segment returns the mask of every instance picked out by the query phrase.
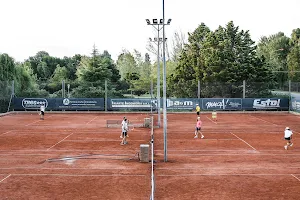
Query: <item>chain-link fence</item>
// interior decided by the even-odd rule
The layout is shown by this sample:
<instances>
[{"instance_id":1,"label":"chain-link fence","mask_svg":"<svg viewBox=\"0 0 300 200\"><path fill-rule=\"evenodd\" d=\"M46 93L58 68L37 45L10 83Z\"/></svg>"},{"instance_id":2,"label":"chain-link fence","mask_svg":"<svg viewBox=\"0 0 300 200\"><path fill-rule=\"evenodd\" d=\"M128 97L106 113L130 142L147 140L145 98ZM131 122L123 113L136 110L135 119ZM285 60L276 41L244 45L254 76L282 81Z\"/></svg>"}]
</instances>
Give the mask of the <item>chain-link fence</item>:
<instances>
[{"instance_id":1,"label":"chain-link fence","mask_svg":"<svg viewBox=\"0 0 300 200\"><path fill-rule=\"evenodd\" d=\"M0 113L3 113L12 110L11 103L13 91L13 82L11 81L0 81Z\"/></svg>"},{"instance_id":2,"label":"chain-link fence","mask_svg":"<svg viewBox=\"0 0 300 200\"><path fill-rule=\"evenodd\" d=\"M260 82L251 82L244 81L232 83L214 82L206 83L198 82L198 85L196 84L189 86L189 84L176 89L176 88L171 90L178 90L177 94L182 96L177 96L167 89L167 97L170 98L260 98L283 97L288 97L290 92L300 92L300 82L295 82L287 81L280 84ZM116 98L151 98L151 86L143 86L143 92L129 88L122 88L122 85L114 85L108 82L105 85L105 81L82 83L67 81L58 82L57 84L50 84L45 80L38 83L40 91L36 91L29 93L25 93L28 95L21 94L19 90L15 90L15 95L18 97L26 97L71 98L97 98L101 97ZM2 91L7 95L10 96L11 92L11 83L7 83L3 82L1 87L6 88ZM152 89L153 97L156 98L157 92L156 84L154 81ZM161 92L160 97L162 97L162 83L159 87Z\"/></svg>"}]
</instances>

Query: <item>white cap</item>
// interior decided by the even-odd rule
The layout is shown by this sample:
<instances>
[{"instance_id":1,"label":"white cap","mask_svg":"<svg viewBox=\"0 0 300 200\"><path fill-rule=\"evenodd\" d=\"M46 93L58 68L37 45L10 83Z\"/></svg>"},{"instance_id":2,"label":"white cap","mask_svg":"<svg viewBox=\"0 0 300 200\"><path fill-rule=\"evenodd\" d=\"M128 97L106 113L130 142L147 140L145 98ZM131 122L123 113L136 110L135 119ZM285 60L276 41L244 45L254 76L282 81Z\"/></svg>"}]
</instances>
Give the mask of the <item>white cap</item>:
<instances>
[{"instance_id":1,"label":"white cap","mask_svg":"<svg viewBox=\"0 0 300 200\"><path fill-rule=\"evenodd\" d=\"M285 130L290 130L290 128L288 127L286 127Z\"/></svg>"},{"instance_id":2,"label":"white cap","mask_svg":"<svg viewBox=\"0 0 300 200\"><path fill-rule=\"evenodd\" d=\"M197 118L200 119L200 116Z\"/></svg>"},{"instance_id":3,"label":"white cap","mask_svg":"<svg viewBox=\"0 0 300 200\"><path fill-rule=\"evenodd\" d=\"M197 103L196 105L198 105Z\"/></svg>"}]
</instances>

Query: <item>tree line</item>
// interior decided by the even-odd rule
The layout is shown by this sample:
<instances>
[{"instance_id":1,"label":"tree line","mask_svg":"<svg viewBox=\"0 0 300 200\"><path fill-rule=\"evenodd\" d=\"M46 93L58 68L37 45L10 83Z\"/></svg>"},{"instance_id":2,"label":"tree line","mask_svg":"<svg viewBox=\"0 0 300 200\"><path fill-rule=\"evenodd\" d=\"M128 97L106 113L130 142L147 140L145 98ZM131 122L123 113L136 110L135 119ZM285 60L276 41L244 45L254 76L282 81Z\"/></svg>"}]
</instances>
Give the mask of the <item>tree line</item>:
<instances>
[{"instance_id":1,"label":"tree line","mask_svg":"<svg viewBox=\"0 0 300 200\"><path fill-rule=\"evenodd\" d=\"M247 97L256 96L263 97L270 94L270 88L279 88L284 86L288 80L300 82L300 28L294 29L290 37L286 36L281 32L268 36L262 37L257 44L251 39L250 31L241 29L231 21L224 26L219 26L216 30L212 30L202 22L194 31L188 34L188 39L184 42L184 34L174 33L173 48L166 62L167 70L167 97L197 97L198 82L201 82L201 97L241 97L242 83L245 79L247 86ZM99 54L97 47L94 45L89 56L77 54L72 57L57 58L44 51L41 51L22 62L17 62L7 54L0 54L0 80L2 96L9 86L8 81L14 80L15 94L20 97L62 97L62 81L70 86L70 97L105 97L105 87L107 86L109 97L122 97L126 94L142 95L150 93L151 80L154 84L154 96L156 92L157 62L151 62L149 53L143 55L137 50L130 52L124 49L115 62L107 50ZM155 48L149 44L148 48L155 54ZM162 80L162 65L160 74Z\"/></svg>"}]
</instances>

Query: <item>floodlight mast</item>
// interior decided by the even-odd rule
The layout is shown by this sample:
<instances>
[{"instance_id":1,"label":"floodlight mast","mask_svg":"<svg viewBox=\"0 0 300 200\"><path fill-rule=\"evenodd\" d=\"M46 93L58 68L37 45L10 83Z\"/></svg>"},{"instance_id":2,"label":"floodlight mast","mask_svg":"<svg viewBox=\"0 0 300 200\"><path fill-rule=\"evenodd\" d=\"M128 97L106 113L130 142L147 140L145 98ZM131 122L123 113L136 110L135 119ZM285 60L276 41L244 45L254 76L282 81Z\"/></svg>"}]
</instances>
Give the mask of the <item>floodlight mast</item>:
<instances>
[{"instance_id":1,"label":"floodlight mast","mask_svg":"<svg viewBox=\"0 0 300 200\"><path fill-rule=\"evenodd\" d=\"M160 40L161 38L159 36L160 30L163 28L159 26L162 25L170 25L171 19L169 19L167 24L165 24L163 23L163 19L152 19L152 23L149 19L146 19L147 25L152 25L157 31L157 41L158 39L157 46L157 101L158 119L158 127L161 127L161 112L160 107L161 109L160 100L160 54ZM152 38L148 38L150 39L151 42L152 40ZM167 39L166 37L165 40ZM154 39L155 41L155 38Z\"/></svg>"}]
</instances>

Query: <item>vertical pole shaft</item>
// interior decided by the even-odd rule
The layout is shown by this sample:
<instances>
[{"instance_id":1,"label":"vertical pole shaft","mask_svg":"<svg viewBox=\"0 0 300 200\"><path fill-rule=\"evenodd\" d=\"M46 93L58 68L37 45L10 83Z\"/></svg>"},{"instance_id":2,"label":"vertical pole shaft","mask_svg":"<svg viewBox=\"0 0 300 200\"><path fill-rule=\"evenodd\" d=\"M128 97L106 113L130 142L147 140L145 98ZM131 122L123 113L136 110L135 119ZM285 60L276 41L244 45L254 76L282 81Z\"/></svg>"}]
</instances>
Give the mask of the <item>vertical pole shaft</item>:
<instances>
[{"instance_id":1,"label":"vertical pole shaft","mask_svg":"<svg viewBox=\"0 0 300 200\"><path fill-rule=\"evenodd\" d=\"M165 17L164 0L163 1L163 117L164 125L163 129L164 135L164 162L167 162L167 121L166 104L166 68L165 51Z\"/></svg>"},{"instance_id":2,"label":"vertical pole shaft","mask_svg":"<svg viewBox=\"0 0 300 200\"><path fill-rule=\"evenodd\" d=\"M198 80L198 99L200 99L200 90L201 92L200 87L200 80Z\"/></svg>"},{"instance_id":3,"label":"vertical pole shaft","mask_svg":"<svg viewBox=\"0 0 300 200\"><path fill-rule=\"evenodd\" d=\"M292 105L291 104L291 80L289 80L289 105ZM290 106L289 107L289 113L290 111Z\"/></svg>"},{"instance_id":4,"label":"vertical pole shaft","mask_svg":"<svg viewBox=\"0 0 300 200\"><path fill-rule=\"evenodd\" d=\"M245 98L246 94L246 84L244 79L243 81L243 98Z\"/></svg>"},{"instance_id":5,"label":"vertical pole shaft","mask_svg":"<svg viewBox=\"0 0 300 200\"><path fill-rule=\"evenodd\" d=\"M105 80L105 112L107 112L107 104L108 102L107 95L108 97L107 92L107 80Z\"/></svg>"},{"instance_id":6,"label":"vertical pole shaft","mask_svg":"<svg viewBox=\"0 0 300 200\"><path fill-rule=\"evenodd\" d=\"M157 47L158 45L157 56L157 101L158 117L158 127L160 127L161 120L160 99L160 50L159 52L160 46L159 31L160 31L159 26L158 24L158 43Z\"/></svg>"},{"instance_id":7,"label":"vertical pole shaft","mask_svg":"<svg viewBox=\"0 0 300 200\"><path fill-rule=\"evenodd\" d=\"M151 78L150 91L151 101L150 101L151 115L153 114L153 105L152 107L153 103L152 105L153 97L153 81Z\"/></svg>"}]
</instances>

